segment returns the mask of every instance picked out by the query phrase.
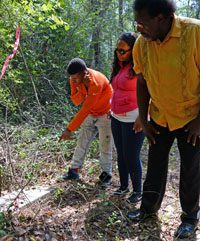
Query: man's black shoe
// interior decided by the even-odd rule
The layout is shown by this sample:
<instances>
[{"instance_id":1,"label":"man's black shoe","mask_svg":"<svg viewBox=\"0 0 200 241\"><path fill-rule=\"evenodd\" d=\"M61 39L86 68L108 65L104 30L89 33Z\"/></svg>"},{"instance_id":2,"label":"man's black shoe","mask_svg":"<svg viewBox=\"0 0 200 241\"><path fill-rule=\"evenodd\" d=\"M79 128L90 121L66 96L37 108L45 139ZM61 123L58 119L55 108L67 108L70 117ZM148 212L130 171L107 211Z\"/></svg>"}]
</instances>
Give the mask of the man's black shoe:
<instances>
[{"instance_id":1,"label":"man's black shoe","mask_svg":"<svg viewBox=\"0 0 200 241\"><path fill-rule=\"evenodd\" d=\"M77 169L69 169L68 172L64 173L63 177L61 177L65 180L79 180L79 175Z\"/></svg>"},{"instance_id":2,"label":"man's black shoe","mask_svg":"<svg viewBox=\"0 0 200 241\"><path fill-rule=\"evenodd\" d=\"M157 218L157 213L146 213L144 212L139 209L128 213L127 216L130 220L137 222L144 221L145 219L152 218Z\"/></svg>"},{"instance_id":3,"label":"man's black shoe","mask_svg":"<svg viewBox=\"0 0 200 241\"><path fill-rule=\"evenodd\" d=\"M184 222L182 222L175 233L175 237L181 239L187 238L194 234L197 228L197 225Z\"/></svg>"},{"instance_id":4,"label":"man's black shoe","mask_svg":"<svg viewBox=\"0 0 200 241\"><path fill-rule=\"evenodd\" d=\"M110 184L111 186L111 180L112 176L105 172L102 172L99 177L99 182L100 180L99 184L104 188L107 188Z\"/></svg>"}]
</instances>

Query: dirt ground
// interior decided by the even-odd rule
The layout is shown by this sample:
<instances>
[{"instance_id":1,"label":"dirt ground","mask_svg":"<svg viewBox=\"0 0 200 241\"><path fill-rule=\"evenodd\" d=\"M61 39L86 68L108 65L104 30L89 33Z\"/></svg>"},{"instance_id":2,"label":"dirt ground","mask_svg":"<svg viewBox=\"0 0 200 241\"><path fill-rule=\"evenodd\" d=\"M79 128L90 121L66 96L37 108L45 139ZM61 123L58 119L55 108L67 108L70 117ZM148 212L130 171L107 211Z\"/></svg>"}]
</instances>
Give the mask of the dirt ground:
<instances>
[{"instance_id":1,"label":"dirt ground","mask_svg":"<svg viewBox=\"0 0 200 241\"><path fill-rule=\"evenodd\" d=\"M70 241L162 241L170 241L174 240L174 233L180 222L179 216L181 212L180 208L178 192L179 172L179 157L176 146L171 149L167 188L159 215L158 219L149 219L142 223L134 223L126 218L128 211L137 209L139 205L134 206L126 203L127 195L122 198L114 197L111 193L119 186L118 174L116 166L116 154L114 153L112 185L108 189L104 190L97 185L98 177L100 173L98 160L88 157L81 172L81 181L63 181L58 177L63 173L64 166L57 166L54 171L55 174L50 179L48 174L41 179L41 184L45 183L54 188L54 191L43 199L30 205L22 210L17 210L9 215L8 235L4 236L0 241L9 241L13 240L32 241L40 240L53 241L59 241L63 240ZM145 144L140 155L143 162L143 181L146 173L147 151L147 147ZM196 241L200 241L200 232L198 229L194 236L184 240Z\"/></svg>"}]
</instances>

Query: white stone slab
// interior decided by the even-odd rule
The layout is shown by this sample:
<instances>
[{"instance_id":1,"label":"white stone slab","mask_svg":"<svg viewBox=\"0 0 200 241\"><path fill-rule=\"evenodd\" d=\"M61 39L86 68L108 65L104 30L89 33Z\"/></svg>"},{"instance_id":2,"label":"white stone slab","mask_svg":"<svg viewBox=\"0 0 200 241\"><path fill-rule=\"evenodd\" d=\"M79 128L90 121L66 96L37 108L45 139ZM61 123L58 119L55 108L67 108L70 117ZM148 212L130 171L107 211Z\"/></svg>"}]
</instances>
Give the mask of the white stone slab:
<instances>
[{"instance_id":1,"label":"white stone slab","mask_svg":"<svg viewBox=\"0 0 200 241\"><path fill-rule=\"evenodd\" d=\"M4 211L8 210L8 207L11 210L16 210L24 207L28 205L29 205L37 200L38 200L45 197L47 195L54 190L52 187L46 186L35 186L28 190L20 190L9 193L1 197L0 198L0 211Z\"/></svg>"}]
</instances>

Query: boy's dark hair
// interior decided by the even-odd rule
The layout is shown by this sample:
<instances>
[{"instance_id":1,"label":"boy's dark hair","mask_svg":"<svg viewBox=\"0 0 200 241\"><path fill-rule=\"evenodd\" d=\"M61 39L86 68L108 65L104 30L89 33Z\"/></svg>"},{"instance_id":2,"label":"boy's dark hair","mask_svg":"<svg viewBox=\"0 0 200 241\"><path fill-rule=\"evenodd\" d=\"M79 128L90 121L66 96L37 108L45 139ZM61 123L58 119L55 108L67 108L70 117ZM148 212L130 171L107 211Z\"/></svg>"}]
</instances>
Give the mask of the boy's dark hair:
<instances>
[{"instance_id":1,"label":"boy's dark hair","mask_svg":"<svg viewBox=\"0 0 200 241\"><path fill-rule=\"evenodd\" d=\"M139 35L134 32L127 32L123 33L119 38L118 41L122 40L128 44L131 50L132 49L133 49L134 44L138 36ZM110 82L112 82L112 80L117 73L119 72L120 68L119 61L118 59L116 49L114 52L114 58L112 66L112 74L111 72ZM130 70L131 74L133 75L135 74L132 67L133 67L133 59L131 54L131 57L129 61L123 64L125 64L125 65L129 63L132 63L132 66Z\"/></svg>"},{"instance_id":2,"label":"boy's dark hair","mask_svg":"<svg viewBox=\"0 0 200 241\"><path fill-rule=\"evenodd\" d=\"M145 9L151 17L155 17L159 15L159 14L163 14L165 17L169 16L174 13L176 9L175 2L172 0L135 0L133 4L133 8L134 12L140 12L140 11Z\"/></svg>"},{"instance_id":3,"label":"boy's dark hair","mask_svg":"<svg viewBox=\"0 0 200 241\"><path fill-rule=\"evenodd\" d=\"M69 63L67 67L67 73L70 75L76 74L82 72L87 69L87 67L85 63L82 59L78 58L73 58L75 59L72 59Z\"/></svg>"}]
</instances>

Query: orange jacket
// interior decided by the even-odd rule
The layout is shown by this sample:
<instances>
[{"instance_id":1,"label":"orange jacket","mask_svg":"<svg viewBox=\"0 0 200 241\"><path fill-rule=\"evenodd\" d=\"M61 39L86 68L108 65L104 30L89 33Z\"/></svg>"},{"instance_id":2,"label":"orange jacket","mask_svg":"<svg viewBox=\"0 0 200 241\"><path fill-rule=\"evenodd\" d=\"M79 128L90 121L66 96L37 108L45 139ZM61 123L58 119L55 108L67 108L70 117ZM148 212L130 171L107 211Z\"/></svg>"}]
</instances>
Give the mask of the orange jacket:
<instances>
[{"instance_id":1,"label":"orange jacket","mask_svg":"<svg viewBox=\"0 0 200 241\"><path fill-rule=\"evenodd\" d=\"M90 81L89 82L88 90L86 90L85 86L83 83L77 84L70 80L71 94L71 98L72 102L76 105L81 105L79 104L83 103L81 108L75 116L68 125L67 129L71 131L75 131L81 125L84 120L89 114L95 117L97 117L105 114L109 112L110 108L110 101L112 94L112 88L107 78L101 73L97 71L88 68Z\"/></svg>"}]
</instances>

